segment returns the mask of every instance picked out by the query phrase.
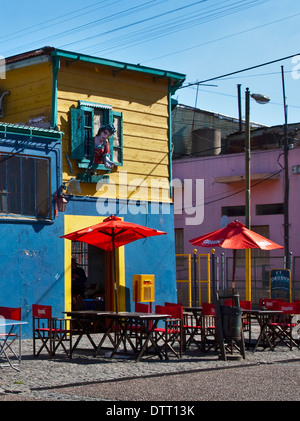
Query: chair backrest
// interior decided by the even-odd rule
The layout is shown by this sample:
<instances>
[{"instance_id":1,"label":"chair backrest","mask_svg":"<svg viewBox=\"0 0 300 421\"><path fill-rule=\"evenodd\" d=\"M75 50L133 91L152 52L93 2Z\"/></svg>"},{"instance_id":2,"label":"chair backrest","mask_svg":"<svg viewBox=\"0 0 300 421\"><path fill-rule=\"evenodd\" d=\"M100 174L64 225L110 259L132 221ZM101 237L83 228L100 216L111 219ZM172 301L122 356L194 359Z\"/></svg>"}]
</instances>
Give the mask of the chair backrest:
<instances>
[{"instance_id":1,"label":"chair backrest","mask_svg":"<svg viewBox=\"0 0 300 421\"><path fill-rule=\"evenodd\" d=\"M262 309L262 303L264 302L265 309L268 310L279 310L280 304L280 303L284 303L284 300L280 299L270 299L266 298L264 299L260 299L259 302L259 308Z\"/></svg>"},{"instance_id":2,"label":"chair backrest","mask_svg":"<svg viewBox=\"0 0 300 421\"><path fill-rule=\"evenodd\" d=\"M181 317L180 316L180 312L178 309L178 307L174 306L169 307L160 305L156 305L155 308L155 313L158 314L167 314L171 316L171 318L183 318Z\"/></svg>"},{"instance_id":3,"label":"chair backrest","mask_svg":"<svg viewBox=\"0 0 300 421\"><path fill-rule=\"evenodd\" d=\"M287 314L296 314L296 307L295 303L279 303L279 307L278 309Z\"/></svg>"},{"instance_id":4,"label":"chair backrest","mask_svg":"<svg viewBox=\"0 0 300 421\"><path fill-rule=\"evenodd\" d=\"M135 303L135 312L148 313L150 312L150 308L149 304L142 303L136 302Z\"/></svg>"},{"instance_id":5,"label":"chair backrest","mask_svg":"<svg viewBox=\"0 0 300 421\"><path fill-rule=\"evenodd\" d=\"M46 319L50 319L52 316L52 307L48 305L41 305L33 304L32 307L32 316L33 318Z\"/></svg>"},{"instance_id":6,"label":"chair backrest","mask_svg":"<svg viewBox=\"0 0 300 421\"><path fill-rule=\"evenodd\" d=\"M295 300L294 302L295 314L300 314L300 300Z\"/></svg>"},{"instance_id":7,"label":"chair backrest","mask_svg":"<svg viewBox=\"0 0 300 421\"><path fill-rule=\"evenodd\" d=\"M251 310L252 308L252 303L251 301L241 300L240 303L240 307L245 310Z\"/></svg>"},{"instance_id":8,"label":"chair backrest","mask_svg":"<svg viewBox=\"0 0 300 421\"><path fill-rule=\"evenodd\" d=\"M177 314L176 318L178 318L182 319L183 317L183 305L180 303L175 303L165 302L164 305L166 307L173 307L177 308Z\"/></svg>"},{"instance_id":9,"label":"chair backrest","mask_svg":"<svg viewBox=\"0 0 300 421\"><path fill-rule=\"evenodd\" d=\"M181 306L183 305L180 303L166 302L165 301L164 306L170 307Z\"/></svg>"},{"instance_id":10,"label":"chair backrest","mask_svg":"<svg viewBox=\"0 0 300 421\"><path fill-rule=\"evenodd\" d=\"M215 305L213 303L209 303L205 302L202 305L202 314L204 315L208 315L215 316L216 312L215 311Z\"/></svg>"},{"instance_id":11,"label":"chair backrest","mask_svg":"<svg viewBox=\"0 0 300 421\"><path fill-rule=\"evenodd\" d=\"M22 320L21 309L21 307L19 308L4 307L0 307L0 316L4 317L5 319L18 320Z\"/></svg>"}]
</instances>

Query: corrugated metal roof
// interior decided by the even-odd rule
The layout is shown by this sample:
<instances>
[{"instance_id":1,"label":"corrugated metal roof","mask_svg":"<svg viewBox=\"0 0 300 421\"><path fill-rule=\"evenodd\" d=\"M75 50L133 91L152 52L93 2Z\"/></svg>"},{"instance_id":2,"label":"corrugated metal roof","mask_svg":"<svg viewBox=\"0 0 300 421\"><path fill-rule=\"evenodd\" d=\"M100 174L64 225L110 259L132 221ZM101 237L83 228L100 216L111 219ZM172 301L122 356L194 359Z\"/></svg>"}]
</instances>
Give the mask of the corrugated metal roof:
<instances>
[{"instance_id":1,"label":"corrugated metal roof","mask_svg":"<svg viewBox=\"0 0 300 421\"><path fill-rule=\"evenodd\" d=\"M61 139L64 133L60 131L55 130L29 126L25 125L19 124L4 123L0 122L0 134L15 134L28 135L36 137L47 137Z\"/></svg>"},{"instance_id":2,"label":"corrugated metal roof","mask_svg":"<svg viewBox=\"0 0 300 421\"><path fill-rule=\"evenodd\" d=\"M51 53L55 48L46 46L40 49L32 50L33 51L26 52L16 55L5 58L6 65L7 64L8 64L35 57Z\"/></svg>"}]
</instances>

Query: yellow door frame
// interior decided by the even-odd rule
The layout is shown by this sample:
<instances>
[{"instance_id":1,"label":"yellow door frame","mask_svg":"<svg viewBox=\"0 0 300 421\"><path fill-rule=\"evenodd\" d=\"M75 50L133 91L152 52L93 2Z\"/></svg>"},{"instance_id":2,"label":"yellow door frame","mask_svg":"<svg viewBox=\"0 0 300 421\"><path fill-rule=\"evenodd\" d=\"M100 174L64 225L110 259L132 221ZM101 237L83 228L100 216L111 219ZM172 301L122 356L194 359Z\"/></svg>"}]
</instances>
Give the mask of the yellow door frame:
<instances>
[{"instance_id":1,"label":"yellow door frame","mask_svg":"<svg viewBox=\"0 0 300 421\"><path fill-rule=\"evenodd\" d=\"M101 222L107 217L76 215L64 215L64 235ZM118 287L118 298L119 308L121 311L125 311L125 258L124 247L118 247L116 254L116 267L117 279L119 280ZM71 287L71 241L65 238L64 243L64 251L65 273L65 311L71 311L72 304Z\"/></svg>"}]
</instances>

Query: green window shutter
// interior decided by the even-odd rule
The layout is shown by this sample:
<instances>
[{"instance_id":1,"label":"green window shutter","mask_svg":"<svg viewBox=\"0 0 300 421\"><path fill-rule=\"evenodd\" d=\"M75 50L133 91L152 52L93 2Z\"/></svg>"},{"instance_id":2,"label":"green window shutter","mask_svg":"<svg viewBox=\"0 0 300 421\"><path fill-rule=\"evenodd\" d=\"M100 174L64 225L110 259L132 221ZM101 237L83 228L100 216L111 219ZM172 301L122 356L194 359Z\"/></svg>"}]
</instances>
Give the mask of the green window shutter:
<instances>
[{"instance_id":1,"label":"green window shutter","mask_svg":"<svg viewBox=\"0 0 300 421\"><path fill-rule=\"evenodd\" d=\"M71 108L71 157L74 159L84 159L84 139L85 135L84 130L84 111L81 109Z\"/></svg>"},{"instance_id":2,"label":"green window shutter","mask_svg":"<svg viewBox=\"0 0 300 421\"><path fill-rule=\"evenodd\" d=\"M113 111L112 114L112 123L114 124L116 131L113 136L112 143L113 156L112 159L115 164L119 165L123 165L123 118L122 113Z\"/></svg>"}]
</instances>

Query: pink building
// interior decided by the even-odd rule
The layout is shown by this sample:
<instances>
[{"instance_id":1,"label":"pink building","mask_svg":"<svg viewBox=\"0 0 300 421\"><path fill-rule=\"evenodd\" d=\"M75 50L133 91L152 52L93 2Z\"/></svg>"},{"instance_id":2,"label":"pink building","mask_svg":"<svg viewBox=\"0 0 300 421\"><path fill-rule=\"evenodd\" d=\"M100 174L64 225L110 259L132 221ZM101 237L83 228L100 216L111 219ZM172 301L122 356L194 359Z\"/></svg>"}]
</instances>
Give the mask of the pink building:
<instances>
[{"instance_id":1,"label":"pink building","mask_svg":"<svg viewBox=\"0 0 300 421\"><path fill-rule=\"evenodd\" d=\"M205 156L191 156L173 161L174 200L176 253L193 253L194 246L188 240L226 226L230 222L237 219L245 224L245 156L243 143L231 139L227 144L227 151L238 150L243 152ZM283 148L279 147L280 143L273 145L256 140L255 135L250 136L253 137L251 155L251 228L257 232L277 243L284 246L284 200L285 180ZM292 254L291 271L293 298L299 298L300 288L300 221L298 208L300 185L300 146L295 145L288 151L289 163L289 249ZM284 267L284 250L276 250L269 252L252 249L252 296L254 300L267 295L269 288L269 269ZM215 256L220 257L224 252L226 279L222 281L222 273L218 272L218 287L230 287L232 258L232 251L217 247L215 251ZM243 251L240 251L238 260L236 276L236 281L242 296L245 282ZM196 253L209 253L212 249L206 248L199 248ZM220 258L218 269L220 269L222 260Z\"/></svg>"}]
</instances>

